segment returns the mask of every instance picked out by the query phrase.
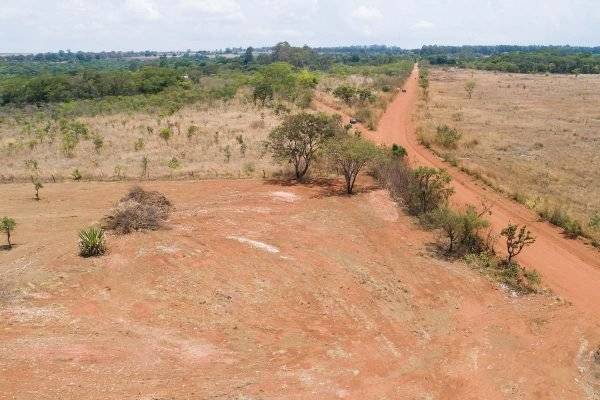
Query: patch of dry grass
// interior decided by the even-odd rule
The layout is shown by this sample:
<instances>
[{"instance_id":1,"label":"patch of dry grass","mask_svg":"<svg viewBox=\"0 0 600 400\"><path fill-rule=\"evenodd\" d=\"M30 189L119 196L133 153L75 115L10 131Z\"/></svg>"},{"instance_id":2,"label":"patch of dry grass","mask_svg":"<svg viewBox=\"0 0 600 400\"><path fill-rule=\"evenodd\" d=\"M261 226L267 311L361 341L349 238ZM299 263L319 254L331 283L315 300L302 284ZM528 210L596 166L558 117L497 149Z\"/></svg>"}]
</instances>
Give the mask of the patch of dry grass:
<instances>
[{"instance_id":1,"label":"patch of dry grass","mask_svg":"<svg viewBox=\"0 0 600 400\"><path fill-rule=\"evenodd\" d=\"M33 112L24 116L4 116L0 122L0 153L3 159L3 168L0 174L0 182L27 180L33 173L38 174L45 180L58 180L71 179L74 169L78 170L84 179L99 180L137 179L143 175L149 179L170 178L237 178L269 176L280 173L281 167L273 163L268 155L264 156L262 143L271 129L279 124L279 118L269 109L259 109L243 101L236 100L229 103L210 106L203 104L190 105L168 117L145 113L126 113L85 117L77 119L89 126L90 140L79 140L72 157L66 157L61 149L61 138L57 122ZM170 129L171 137L167 140L159 134L163 129ZM144 171L144 158L147 163ZM49 126L49 132L43 132Z\"/></svg>"},{"instance_id":2,"label":"patch of dry grass","mask_svg":"<svg viewBox=\"0 0 600 400\"><path fill-rule=\"evenodd\" d=\"M432 69L430 76L430 102L421 105L422 136L435 150L486 181L536 210L559 207L576 217L585 227L593 213L600 209L600 88L600 75L577 76L557 75L527 75L452 69ZM435 139L437 127L446 124L464 134L456 149L443 148ZM477 82L473 97L470 101L464 87L468 79Z\"/></svg>"}]
</instances>

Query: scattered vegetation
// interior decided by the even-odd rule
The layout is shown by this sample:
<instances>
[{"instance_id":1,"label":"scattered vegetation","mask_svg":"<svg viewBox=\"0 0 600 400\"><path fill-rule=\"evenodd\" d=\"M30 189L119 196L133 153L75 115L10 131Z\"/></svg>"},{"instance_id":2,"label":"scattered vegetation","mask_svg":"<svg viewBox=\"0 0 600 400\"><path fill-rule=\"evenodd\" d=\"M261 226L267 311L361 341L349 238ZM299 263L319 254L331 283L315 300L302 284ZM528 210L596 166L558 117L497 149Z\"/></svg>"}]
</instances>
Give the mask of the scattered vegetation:
<instances>
[{"instance_id":1,"label":"scattered vegetation","mask_svg":"<svg viewBox=\"0 0 600 400\"><path fill-rule=\"evenodd\" d=\"M520 240L518 234L512 239L511 250L513 255L510 263L501 260L494 252L494 238L490 232L483 234L490 223L483 217L491 212L489 206L483 203L480 211L470 205L463 211L457 211L448 207L448 199L453 192L449 186L450 178L445 171L422 167L412 170L405 161L391 158L390 161L380 163L374 172L377 179L389 190L392 197L405 206L410 213L419 217L419 221L427 228L438 229L443 234L444 242L443 246L445 254L452 257L461 256L472 266L491 278L520 293L532 293L538 290L541 279L538 273L521 268L512 258L527 246L530 240L526 234ZM522 248L519 243L524 243Z\"/></svg>"}]
</instances>

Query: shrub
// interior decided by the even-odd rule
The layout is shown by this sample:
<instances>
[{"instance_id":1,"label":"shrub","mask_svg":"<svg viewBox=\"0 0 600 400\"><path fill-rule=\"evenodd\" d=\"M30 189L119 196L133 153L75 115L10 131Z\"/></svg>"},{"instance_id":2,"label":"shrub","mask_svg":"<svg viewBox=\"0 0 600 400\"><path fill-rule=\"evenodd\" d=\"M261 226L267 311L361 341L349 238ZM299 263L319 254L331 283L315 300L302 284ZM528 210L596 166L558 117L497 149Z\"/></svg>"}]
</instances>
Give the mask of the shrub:
<instances>
[{"instance_id":1,"label":"shrub","mask_svg":"<svg viewBox=\"0 0 600 400\"><path fill-rule=\"evenodd\" d=\"M436 139L437 143L446 148L456 148L458 142L461 138L462 134L455 129L451 128L447 125L437 126L437 130Z\"/></svg>"},{"instance_id":2,"label":"shrub","mask_svg":"<svg viewBox=\"0 0 600 400\"><path fill-rule=\"evenodd\" d=\"M40 199L39 194L39 190L43 188L44 187L41 181L37 178L33 178L32 181L34 188L35 193L34 198L37 201L41 200Z\"/></svg>"},{"instance_id":3,"label":"shrub","mask_svg":"<svg viewBox=\"0 0 600 400\"><path fill-rule=\"evenodd\" d=\"M377 123L376 118L372 110L366 107L360 107L356 112L355 118L360 122L364 123L369 130L375 130L377 127Z\"/></svg>"},{"instance_id":4,"label":"shrub","mask_svg":"<svg viewBox=\"0 0 600 400\"><path fill-rule=\"evenodd\" d=\"M467 93L469 99L471 99L476 86L476 82L473 80L468 80L465 84L464 88Z\"/></svg>"},{"instance_id":5,"label":"shrub","mask_svg":"<svg viewBox=\"0 0 600 400\"><path fill-rule=\"evenodd\" d=\"M418 215L429 212L446 205L448 198L454 193L453 189L448 186L452 179L446 171L428 167L419 167L412 172L406 200L409 210L413 214Z\"/></svg>"},{"instance_id":6,"label":"shrub","mask_svg":"<svg viewBox=\"0 0 600 400\"><path fill-rule=\"evenodd\" d=\"M529 246L535 242L535 237L532 236L530 231L526 227L524 224L520 229L517 225L510 224L500 232L502 236L506 237L506 242L507 256L506 263L510 266L512 263L512 259L523 251L525 247Z\"/></svg>"},{"instance_id":7,"label":"shrub","mask_svg":"<svg viewBox=\"0 0 600 400\"><path fill-rule=\"evenodd\" d=\"M143 149L144 149L144 142L143 138L138 138L134 143L134 149L135 151L139 151Z\"/></svg>"},{"instance_id":8,"label":"shrub","mask_svg":"<svg viewBox=\"0 0 600 400\"><path fill-rule=\"evenodd\" d=\"M103 147L104 145L104 141L103 137L98 134L95 134L92 139L92 140L96 153L100 153L100 151Z\"/></svg>"},{"instance_id":9,"label":"shrub","mask_svg":"<svg viewBox=\"0 0 600 400\"><path fill-rule=\"evenodd\" d=\"M15 229L17 224L16 223L14 219L7 217L3 217L0 221L0 231L5 233L7 238L7 246L9 249L12 248L11 237L11 232Z\"/></svg>"},{"instance_id":10,"label":"shrub","mask_svg":"<svg viewBox=\"0 0 600 400\"><path fill-rule=\"evenodd\" d=\"M391 149L392 153L392 157L398 159L402 159L407 156L407 152L405 148L401 146L394 143Z\"/></svg>"},{"instance_id":11,"label":"shrub","mask_svg":"<svg viewBox=\"0 0 600 400\"><path fill-rule=\"evenodd\" d=\"M195 136L200 132L200 128L198 126L192 125L188 127L186 135L188 139L192 139Z\"/></svg>"},{"instance_id":12,"label":"shrub","mask_svg":"<svg viewBox=\"0 0 600 400\"><path fill-rule=\"evenodd\" d=\"M113 230L119 234L127 234L133 231L146 230L155 230L160 228L168 216L172 208L171 202L161 193L154 191L146 191L141 188L136 186L131 189L126 196L121 199L117 204L103 220L101 225L106 229Z\"/></svg>"},{"instance_id":13,"label":"shrub","mask_svg":"<svg viewBox=\"0 0 600 400\"><path fill-rule=\"evenodd\" d=\"M354 87L343 85L338 87L333 91L333 95L341 100L345 103L349 105L352 103L357 93L357 91Z\"/></svg>"},{"instance_id":14,"label":"shrub","mask_svg":"<svg viewBox=\"0 0 600 400\"><path fill-rule=\"evenodd\" d=\"M80 181L82 179L82 175L78 169L74 169L71 174L72 179L75 181Z\"/></svg>"},{"instance_id":15,"label":"shrub","mask_svg":"<svg viewBox=\"0 0 600 400\"><path fill-rule=\"evenodd\" d=\"M439 170L434 168L422 167L412 170L404 160L391 159L390 161L380 163L377 167L374 172L375 177L387 188L394 199L403 203L412 215L421 215L446 206L448 199L454 191L449 185L451 178L445 170Z\"/></svg>"},{"instance_id":16,"label":"shrub","mask_svg":"<svg viewBox=\"0 0 600 400\"><path fill-rule=\"evenodd\" d=\"M424 217L433 227L441 229L448 239L448 247L447 251L449 254L460 251L467 253L480 252L484 249L479 234L480 230L489 226L489 223L476 211L474 207L469 206L465 212L460 212L454 211L446 207L439 208L424 216Z\"/></svg>"},{"instance_id":17,"label":"shrub","mask_svg":"<svg viewBox=\"0 0 600 400\"><path fill-rule=\"evenodd\" d=\"M596 230L600 230L600 211L597 211L590 219L589 226L594 229Z\"/></svg>"},{"instance_id":18,"label":"shrub","mask_svg":"<svg viewBox=\"0 0 600 400\"><path fill-rule=\"evenodd\" d=\"M80 256L85 257L92 257L99 256L105 253L106 249L104 235L102 228L94 226L81 230L79 234L79 252Z\"/></svg>"},{"instance_id":19,"label":"shrub","mask_svg":"<svg viewBox=\"0 0 600 400\"><path fill-rule=\"evenodd\" d=\"M508 264L505 262L499 262L493 253L484 251L480 253L473 253L467 254L464 258L468 265L477 269L483 274L488 276L516 292L524 294L533 293L537 291L541 282L541 276L536 270L530 271L521 267L516 263Z\"/></svg>"},{"instance_id":20,"label":"shrub","mask_svg":"<svg viewBox=\"0 0 600 400\"><path fill-rule=\"evenodd\" d=\"M542 219L550 222L550 223L563 229L564 233L570 238L574 239L584 234L581 224L576 220L571 217L564 209L560 207L548 208L546 207L539 211L538 213Z\"/></svg>"},{"instance_id":21,"label":"shrub","mask_svg":"<svg viewBox=\"0 0 600 400\"><path fill-rule=\"evenodd\" d=\"M172 132L171 128L167 127L160 129L159 134L159 135L167 144L169 140L170 140L172 136Z\"/></svg>"}]
</instances>

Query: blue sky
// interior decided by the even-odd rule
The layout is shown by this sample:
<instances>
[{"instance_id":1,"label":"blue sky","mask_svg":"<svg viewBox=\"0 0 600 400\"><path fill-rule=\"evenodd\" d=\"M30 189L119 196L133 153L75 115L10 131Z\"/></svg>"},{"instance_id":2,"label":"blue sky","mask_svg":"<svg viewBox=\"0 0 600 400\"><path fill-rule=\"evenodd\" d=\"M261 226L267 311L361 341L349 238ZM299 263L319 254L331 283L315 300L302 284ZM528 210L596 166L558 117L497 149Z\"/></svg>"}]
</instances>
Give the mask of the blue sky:
<instances>
[{"instance_id":1,"label":"blue sky","mask_svg":"<svg viewBox=\"0 0 600 400\"><path fill-rule=\"evenodd\" d=\"M358 44L385 44L413 48L426 44L549 44L600 45L600 0L340 0L49 0L0 0L0 52L34 52L64 49L92 51L107 50L163 50L208 49L269 45L285 40L296 45L324 46Z\"/></svg>"}]
</instances>

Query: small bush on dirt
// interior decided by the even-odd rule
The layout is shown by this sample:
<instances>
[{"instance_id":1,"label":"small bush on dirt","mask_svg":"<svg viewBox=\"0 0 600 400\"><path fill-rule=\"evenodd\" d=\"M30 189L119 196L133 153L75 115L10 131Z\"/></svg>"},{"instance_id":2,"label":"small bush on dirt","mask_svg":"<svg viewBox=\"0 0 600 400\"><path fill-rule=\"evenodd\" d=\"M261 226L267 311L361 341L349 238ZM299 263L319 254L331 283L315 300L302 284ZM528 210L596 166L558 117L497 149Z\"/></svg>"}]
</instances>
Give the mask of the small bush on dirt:
<instances>
[{"instance_id":1,"label":"small bush on dirt","mask_svg":"<svg viewBox=\"0 0 600 400\"><path fill-rule=\"evenodd\" d=\"M496 256L488 250L480 253L470 253L465 255L464 259L467 264L478 271L514 291L521 294L528 294L538 292L541 282L541 276L536 270L530 271L520 267L517 263L507 264L503 261L499 262Z\"/></svg>"},{"instance_id":2,"label":"small bush on dirt","mask_svg":"<svg viewBox=\"0 0 600 400\"><path fill-rule=\"evenodd\" d=\"M474 91L476 87L476 82L473 80L468 80L465 84L464 88L467 93L469 99L471 99Z\"/></svg>"},{"instance_id":3,"label":"small bush on dirt","mask_svg":"<svg viewBox=\"0 0 600 400\"><path fill-rule=\"evenodd\" d=\"M449 185L451 178L446 171L427 167L419 167L413 170L402 160L396 160L392 159L378 165L374 172L375 177L388 189L394 199L401 202L407 207L409 212L414 215L421 215L446 206L449 197L453 194L453 190Z\"/></svg>"},{"instance_id":4,"label":"small bush on dirt","mask_svg":"<svg viewBox=\"0 0 600 400\"><path fill-rule=\"evenodd\" d=\"M405 148L401 146L394 143L391 149L392 153L392 157L396 159L402 159L407 156L407 152Z\"/></svg>"},{"instance_id":5,"label":"small bush on dirt","mask_svg":"<svg viewBox=\"0 0 600 400\"><path fill-rule=\"evenodd\" d=\"M168 216L172 208L171 202L161 193L154 191L146 191L139 187L134 187L117 204L103 220L102 224L105 229L113 230L119 234L127 234L133 231L146 230L155 230L160 228Z\"/></svg>"},{"instance_id":6,"label":"small bush on dirt","mask_svg":"<svg viewBox=\"0 0 600 400\"><path fill-rule=\"evenodd\" d=\"M78 169L75 169L71 174L72 179L75 181L80 181L82 179L82 175Z\"/></svg>"},{"instance_id":7,"label":"small bush on dirt","mask_svg":"<svg viewBox=\"0 0 600 400\"><path fill-rule=\"evenodd\" d=\"M85 257L92 257L99 256L105 253L106 249L104 235L102 228L94 226L81 230L79 234L79 252L80 256Z\"/></svg>"},{"instance_id":8,"label":"small bush on dirt","mask_svg":"<svg viewBox=\"0 0 600 400\"><path fill-rule=\"evenodd\" d=\"M513 258L522 252L524 248L534 243L535 238L524 224L520 229L517 225L510 224L500 232L506 239L507 258L506 262L509 266L512 262Z\"/></svg>"},{"instance_id":9,"label":"small bush on dirt","mask_svg":"<svg viewBox=\"0 0 600 400\"><path fill-rule=\"evenodd\" d=\"M37 178L32 178L32 181L34 188L35 193L34 198L37 202L38 201L40 200L39 191L41 189L44 187L41 181Z\"/></svg>"},{"instance_id":10,"label":"small bush on dirt","mask_svg":"<svg viewBox=\"0 0 600 400\"><path fill-rule=\"evenodd\" d=\"M480 237L480 230L489 226L489 222L482 218L482 214L478 213L473 206L469 206L466 211L462 212L452 210L446 207L439 208L423 216L423 220L426 221L426 225L441 229L444 233L448 241L448 246L447 250L448 254L457 253L473 253L481 252L485 246L484 246Z\"/></svg>"},{"instance_id":11,"label":"small bush on dirt","mask_svg":"<svg viewBox=\"0 0 600 400\"><path fill-rule=\"evenodd\" d=\"M447 125L437 126L437 130L436 139L437 143L444 147L453 149L457 147L458 141L462 138L462 134L455 129L450 127Z\"/></svg>"},{"instance_id":12,"label":"small bush on dirt","mask_svg":"<svg viewBox=\"0 0 600 400\"><path fill-rule=\"evenodd\" d=\"M444 170L427 167L419 167L412 171L406 201L410 212L417 215L429 212L446 205L448 199L453 193L453 189L448 186L451 180L450 175Z\"/></svg>"},{"instance_id":13,"label":"small bush on dirt","mask_svg":"<svg viewBox=\"0 0 600 400\"><path fill-rule=\"evenodd\" d=\"M7 240L7 246L9 249L12 248L11 236L12 230L13 232L16 227L16 223L14 219L7 217L3 217L0 221L0 232L4 232L6 234Z\"/></svg>"}]
</instances>

